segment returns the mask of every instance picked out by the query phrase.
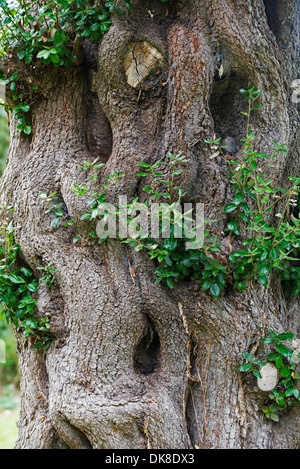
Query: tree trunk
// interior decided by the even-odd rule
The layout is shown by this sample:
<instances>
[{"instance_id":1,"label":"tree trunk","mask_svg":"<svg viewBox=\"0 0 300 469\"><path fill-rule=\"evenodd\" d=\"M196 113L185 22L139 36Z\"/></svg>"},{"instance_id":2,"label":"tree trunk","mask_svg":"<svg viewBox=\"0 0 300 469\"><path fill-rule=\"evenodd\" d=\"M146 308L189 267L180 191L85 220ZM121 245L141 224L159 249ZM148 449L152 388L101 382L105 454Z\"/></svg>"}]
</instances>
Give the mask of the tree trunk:
<instances>
[{"instance_id":1,"label":"tree trunk","mask_svg":"<svg viewBox=\"0 0 300 469\"><path fill-rule=\"evenodd\" d=\"M239 0L173 1L169 5L156 0L133 1L133 10L117 17L97 48L84 42L80 62L69 69L52 69L42 66L30 70L30 76L38 77L40 94L32 105L33 134L29 137L20 136L12 124L10 153L1 188L2 200L14 206L13 221L18 228L15 237L23 252L22 262L39 275L37 267L53 261L58 270L56 283L51 291L41 287L38 294L39 315L51 314L51 331L58 337L46 352L33 350L17 331L22 398L17 448L184 449L194 448L295 448L299 446L299 406L295 405L285 411L277 424L267 420L260 409L268 395L258 390L255 380L246 381L237 369L244 351L261 351L259 340L267 327L279 332L289 330L300 334L299 300L285 298L279 281L275 276L266 289L254 283L243 293L229 289L217 300L202 291L198 282L179 282L172 291L161 283L155 284L154 264L145 252L136 252L116 238L99 245L97 241L81 246L71 243L74 235L68 228L54 231L50 227L51 215L45 213L38 192L57 192L78 233L87 240L89 223L80 220L84 205L72 191L72 185L82 183L84 176L77 166L99 156L106 162L104 174L109 175L114 170L127 174L108 196L113 200L119 193L137 197L140 190L140 162L152 163L168 153L181 151L191 160L179 183L187 192L187 200L197 196L205 205L205 217L217 220L221 241L226 222L223 207L230 200L226 164L221 157L213 158L204 140L214 136L233 138L237 146L245 134L244 105L236 91L254 84L263 90L262 98L263 110L254 114L258 148L263 151L271 142L286 143L288 150L271 173L283 184L287 184L287 176L299 174L299 106L292 102L292 83L299 71L299 1ZM126 60L134 50L150 45L159 52L155 63L157 75L143 77L136 72L136 83L127 77Z\"/></svg>"}]
</instances>

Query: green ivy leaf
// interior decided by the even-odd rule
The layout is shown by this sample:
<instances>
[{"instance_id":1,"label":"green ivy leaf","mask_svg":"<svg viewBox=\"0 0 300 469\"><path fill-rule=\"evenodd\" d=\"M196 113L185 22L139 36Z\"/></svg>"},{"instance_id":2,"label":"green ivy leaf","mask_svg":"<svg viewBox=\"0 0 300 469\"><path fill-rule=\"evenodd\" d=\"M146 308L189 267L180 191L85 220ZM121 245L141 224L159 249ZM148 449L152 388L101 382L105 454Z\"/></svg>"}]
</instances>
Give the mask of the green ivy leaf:
<instances>
[{"instance_id":1,"label":"green ivy leaf","mask_svg":"<svg viewBox=\"0 0 300 469\"><path fill-rule=\"evenodd\" d=\"M251 363L247 363L245 364L241 365L238 367L238 371L239 370L243 372L246 372L250 370L252 367Z\"/></svg>"},{"instance_id":2,"label":"green ivy leaf","mask_svg":"<svg viewBox=\"0 0 300 469\"><path fill-rule=\"evenodd\" d=\"M290 356L292 354L291 350L288 349L288 348L281 344L276 344L276 347L279 353L284 357Z\"/></svg>"},{"instance_id":3,"label":"green ivy leaf","mask_svg":"<svg viewBox=\"0 0 300 469\"><path fill-rule=\"evenodd\" d=\"M220 296L221 292L220 285L219 287L218 283L212 283L212 285L210 287L210 292L214 298L215 296L216 298Z\"/></svg>"},{"instance_id":4,"label":"green ivy leaf","mask_svg":"<svg viewBox=\"0 0 300 469\"><path fill-rule=\"evenodd\" d=\"M23 267L19 270L27 277L32 277L32 275L33 275L31 270L27 268Z\"/></svg>"},{"instance_id":5,"label":"green ivy leaf","mask_svg":"<svg viewBox=\"0 0 300 469\"><path fill-rule=\"evenodd\" d=\"M247 283L244 281L238 281L240 282L236 282L234 286L236 286L234 287L240 291L242 291L246 290L247 286Z\"/></svg>"},{"instance_id":6,"label":"green ivy leaf","mask_svg":"<svg viewBox=\"0 0 300 469\"><path fill-rule=\"evenodd\" d=\"M226 205L225 204L224 211L225 213L229 213L232 212L237 209L237 205L233 203L231 203Z\"/></svg>"},{"instance_id":7,"label":"green ivy leaf","mask_svg":"<svg viewBox=\"0 0 300 469\"><path fill-rule=\"evenodd\" d=\"M267 276L264 276L260 275L259 278L260 283L265 287L267 287L269 281Z\"/></svg>"},{"instance_id":8,"label":"green ivy leaf","mask_svg":"<svg viewBox=\"0 0 300 469\"><path fill-rule=\"evenodd\" d=\"M291 372L290 368L287 366L285 366L280 368L280 373L281 377L285 378L289 376L290 376Z\"/></svg>"},{"instance_id":9,"label":"green ivy leaf","mask_svg":"<svg viewBox=\"0 0 300 469\"><path fill-rule=\"evenodd\" d=\"M293 333L289 332L285 333L282 333L277 336L277 338L281 340L281 341L285 341L293 339L296 336Z\"/></svg>"},{"instance_id":10,"label":"green ivy leaf","mask_svg":"<svg viewBox=\"0 0 300 469\"><path fill-rule=\"evenodd\" d=\"M32 126L28 125L27 125L23 127L22 130L26 135L30 135L32 132Z\"/></svg>"},{"instance_id":11,"label":"green ivy leaf","mask_svg":"<svg viewBox=\"0 0 300 469\"><path fill-rule=\"evenodd\" d=\"M21 284L26 283L24 279L21 277L13 273L12 273L10 274L9 275L9 279L10 279L12 283L17 284Z\"/></svg>"},{"instance_id":12,"label":"green ivy leaf","mask_svg":"<svg viewBox=\"0 0 300 469\"><path fill-rule=\"evenodd\" d=\"M202 290L205 291L209 289L212 283L211 279L205 279L201 281Z\"/></svg>"},{"instance_id":13,"label":"green ivy leaf","mask_svg":"<svg viewBox=\"0 0 300 469\"><path fill-rule=\"evenodd\" d=\"M173 280L169 277L167 277L166 280L166 282L169 288L173 289L174 288L174 284Z\"/></svg>"},{"instance_id":14,"label":"green ivy leaf","mask_svg":"<svg viewBox=\"0 0 300 469\"><path fill-rule=\"evenodd\" d=\"M262 379L261 373L257 370L255 369L252 370L253 375L257 378Z\"/></svg>"},{"instance_id":15,"label":"green ivy leaf","mask_svg":"<svg viewBox=\"0 0 300 469\"><path fill-rule=\"evenodd\" d=\"M247 352L244 352L242 355L244 359L250 361L250 362L254 362L255 361L255 357L254 355Z\"/></svg>"}]
</instances>

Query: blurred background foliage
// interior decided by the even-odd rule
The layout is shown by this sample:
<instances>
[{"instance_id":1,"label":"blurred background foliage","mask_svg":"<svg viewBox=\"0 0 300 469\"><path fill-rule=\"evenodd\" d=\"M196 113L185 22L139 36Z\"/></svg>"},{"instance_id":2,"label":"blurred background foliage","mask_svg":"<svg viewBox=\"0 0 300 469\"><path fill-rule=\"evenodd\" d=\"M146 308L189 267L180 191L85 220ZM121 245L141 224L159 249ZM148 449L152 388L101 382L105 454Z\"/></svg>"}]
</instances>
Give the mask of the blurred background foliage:
<instances>
[{"instance_id":1,"label":"blurred background foliage","mask_svg":"<svg viewBox=\"0 0 300 469\"><path fill-rule=\"evenodd\" d=\"M0 321L0 339L5 342L6 363L0 363L0 449L9 449L13 448L17 437L17 430L16 423L19 413L19 382L18 365L15 340L12 327L4 321ZM8 117L4 107L0 105L0 177L4 170L7 158L9 143L9 136Z\"/></svg>"}]
</instances>

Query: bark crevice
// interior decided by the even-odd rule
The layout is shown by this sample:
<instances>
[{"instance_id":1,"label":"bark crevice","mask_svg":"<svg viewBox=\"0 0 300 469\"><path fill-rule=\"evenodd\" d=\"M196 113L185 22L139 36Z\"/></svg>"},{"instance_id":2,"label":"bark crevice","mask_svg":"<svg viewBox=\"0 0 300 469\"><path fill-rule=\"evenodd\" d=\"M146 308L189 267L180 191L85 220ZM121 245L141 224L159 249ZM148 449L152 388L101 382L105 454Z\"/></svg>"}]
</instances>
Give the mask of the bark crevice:
<instances>
[{"instance_id":1,"label":"bark crevice","mask_svg":"<svg viewBox=\"0 0 300 469\"><path fill-rule=\"evenodd\" d=\"M145 375L152 374L159 368L160 362L161 346L159 336L150 318L147 315L143 335L135 349L133 359L135 372Z\"/></svg>"},{"instance_id":2,"label":"bark crevice","mask_svg":"<svg viewBox=\"0 0 300 469\"><path fill-rule=\"evenodd\" d=\"M218 78L214 82L210 99L210 109L212 114L216 136L224 139L228 138L232 139L231 147L232 146L236 147L236 151L241 144L240 140L243 136L244 119L240 112L245 110L244 102L241 99L238 92L242 88L247 89L249 79L247 75L242 75L232 70L229 75L225 76L223 80L220 76L223 64L221 64L216 73Z\"/></svg>"}]
</instances>

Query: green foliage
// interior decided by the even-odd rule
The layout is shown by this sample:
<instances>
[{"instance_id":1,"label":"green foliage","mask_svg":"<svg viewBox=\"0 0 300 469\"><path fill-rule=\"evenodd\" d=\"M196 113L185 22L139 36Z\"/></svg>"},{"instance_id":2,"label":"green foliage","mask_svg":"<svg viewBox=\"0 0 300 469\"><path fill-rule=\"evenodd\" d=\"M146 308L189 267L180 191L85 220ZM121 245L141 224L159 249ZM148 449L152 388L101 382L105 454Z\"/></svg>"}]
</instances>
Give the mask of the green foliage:
<instances>
[{"instance_id":1,"label":"green foliage","mask_svg":"<svg viewBox=\"0 0 300 469\"><path fill-rule=\"evenodd\" d=\"M5 58L9 53L17 56L19 61L29 64L39 61L46 65L51 65L55 67L69 67L76 62L76 41L81 38L88 39L93 42L99 40L109 29L112 22L111 17L112 13L123 13L117 6L118 1L106 1L102 7L95 3L84 0L53 0L49 1L37 0L30 2L26 0L18 0L12 4L4 0L0 0L0 58ZM12 99L15 103L10 109L17 120L17 129L28 136L32 131L30 113L30 105L24 101L23 94L18 91L19 72L15 72L8 76L1 71L0 77L9 88ZM125 6L131 10L130 0L125 0ZM34 85L31 91L36 91L38 86Z\"/></svg>"},{"instance_id":2,"label":"green foliage","mask_svg":"<svg viewBox=\"0 0 300 469\"><path fill-rule=\"evenodd\" d=\"M53 213L55 216L51 223L51 228L56 228L63 225L64 227L70 226L73 224L68 218L63 210L64 204L59 202L57 204L58 196L56 192L54 192L48 195L44 192L40 191L40 197L42 200L44 205L50 207L44 213Z\"/></svg>"},{"instance_id":3,"label":"green foliage","mask_svg":"<svg viewBox=\"0 0 300 469\"><path fill-rule=\"evenodd\" d=\"M45 273L44 274L39 280L40 285L46 285L46 287L50 289L53 285L56 279L56 278L54 274L60 271L57 268L53 267L53 261L52 261L46 266L38 266L37 269L42 271Z\"/></svg>"},{"instance_id":4,"label":"green foliage","mask_svg":"<svg viewBox=\"0 0 300 469\"><path fill-rule=\"evenodd\" d=\"M3 340L5 343L5 363L0 364L0 392L1 390L1 386L5 385L9 385L18 386L18 362L16 350L16 346L14 334L11 325L7 325L5 321L0 321L0 340ZM1 410L1 403L0 408Z\"/></svg>"},{"instance_id":5,"label":"green foliage","mask_svg":"<svg viewBox=\"0 0 300 469\"><path fill-rule=\"evenodd\" d=\"M30 106L23 101L23 94L19 93L17 89L17 83L20 77L17 72L12 73L8 78L1 70L0 72L0 79L6 86L10 84L10 91L12 99L15 103L12 107L5 104L0 103L0 105L4 106L6 110L11 110L14 117L17 121L17 129L27 135L31 134L32 128L30 122Z\"/></svg>"},{"instance_id":6,"label":"green foliage","mask_svg":"<svg viewBox=\"0 0 300 469\"><path fill-rule=\"evenodd\" d=\"M112 22L111 13L122 13L121 9L117 7L117 1L106 1L103 7L96 3L85 0L53 0L49 1L35 0L31 2L24 0L19 0L11 6L4 0L0 0L0 5L3 15L0 23L2 54L13 51L17 54L18 59L29 64L39 59L46 65L52 64L56 67L63 66L69 67L76 59L73 48L76 38L84 38L94 41L100 40L103 35L108 31ZM125 4L127 8L131 7L130 2L126 0Z\"/></svg>"},{"instance_id":7,"label":"green foliage","mask_svg":"<svg viewBox=\"0 0 300 469\"><path fill-rule=\"evenodd\" d=\"M285 332L277 335L274 331L270 330L269 335L260 341L273 347L273 351L266 355L266 360L273 363L277 368L281 378L277 386L269 394L270 401L274 401L270 405L262 409L268 419L275 421L279 420L277 412L290 406L293 402L300 401L300 384L299 375L295 368L295 359L300 357L292 350L282 343L294 339L294 334L290 332ZM243 353L243 357L246 362L237 368L242 372L251 372L257 378L261 378L259 367L263 366L267 363L263 360L256 360L254 355L247 353Z\"/></svg>"},{"instance_id":8,"label":"green foliage","mask_svg":"<svg viewBox=\"0 0 300 469\"><path fill-rule=\"evenodd\" d=\"M169 288L174 288L174 282L191 278L201 279L202 290L211 292L213 297L218 297L226 284L227 277L226 268L216 260L209 256L209 253L220 251L220 246L217 242L217 238L212 238L208 231L204 229L205 241L203 249L188 249L185 244L191 241L191 236L196 230L195 222L190 228L186 225L187 221L193 222L186 213L184 217L179 209L184 192L181 188L174 185L175 177L183 172L182 165L188 164L188 159L180 153L176 155L169 153L166 161L158 160L152 165L141 163L144 172L138 173L139 177L148 178L150 183L142 189L149 197L145 205L150 213L152 203L159 203L164 206L163 202L168 201L165 205L165 213L170 221L170 234L168 231L168 237L164 236L166 228L163 221L164 212L159 220L159 239L152 239L147 236L140 237L137 232L135 238L129 238L123 242L128 243L137 250L146 249L151 259L155 259L158 265L155 271L157 278L156 283L164 280ZM135 211L135 203L128 205L128 212ZM176 238L176 231L182 235ZM134 225L134 218L129 221ZM185 236L190 230L189 237ZM164 171L169 167L169 172Z\"/></svg>"},{"instance_id":9,"label":"green foliage","mask_svg":"<svg viewBox=\"0 0 300 469\"><path fill-rule=\"evenodd\" d=\"M265 362L261 360L256 360L254 355L246 352L242 354L242 355L246 362L245 364L239 366L238 369L243 372L252 372L253 375L257 378L262 378L262 377L258 368L258 367L266 365L265 364Z\"/></svg>"},{"instance_id":10,"label":"green foliage","mask_svg":"<svg viewBox=\"0 0 300 469\"><path fill-rule=\"evenodd\" d=\"M292 296L294 297L300 295L300 268L287 263L284 264L284 269L281 273L280 277L282 282L284 292L287 297ZM297 261L299 260L299 256L297 256Z\"/></svg>"},{"instance_id":11,"label":"green foliage","mask_svg":"<svg viewBox=\"0 0 300 469\"><path fill-rule=\"evenodd\" d=\"M13 238L14 228L12 222L7 221L12 209L2 208L3 214L2 223L0 229L0 233L3 237L0 240L0 254L1 258L0 263L0 321L6 319L7 323L11 320L16 327L22 327L24 338L29 338L34 348L42 348L46 350L54 339L54 336L49 332L50 326L49 317L38 319L35 312L37 304L34 298L39 286L31 270L26 267L17 268L17 258L21 253L19 246L14 243Z\"/></svg>"},{"instance_id":12,"label":"green foliage","mask_svg":"<svg viewBox=\"0 0 300 469\"><path fill-rule=\"evenodd\" d=\"M34 0L30 2L26 0L18 0L11 2L4 0L0 0L0 59L5 59L8 55L17 56L18 60L27 64L33 64L39 61L46 65L56 67L69 67L76 63L78 46L80 39L87 39L92 42L100 41L104 34L108 32L112 23L112 14L121 14L125 11L119 7L120 0L105 1L101 4L87 0ZM16 70L10 76L0 71L0 77L9 87L12 99L16 103L12 106L5 105L12 110L17 122L18 130L29 136L32 131L30 113L30 106L18 89L19 74ZM132 6L130 0L123 0L126 9L131 10ZM35 92L38 88L34 83L31 90ZM163 4L169 0L161 0Z\"/></svg>"},{"instance_id":13,"label":"green foliage","mask_svg":"<svg viewBox=\"0 0 300 469\"><path fill-rule=\"evenodd\" d=\"M131 229L129 234L118 233L123 243L127 243L137 251L146 250L151 258L156 264L156 283L164 281L169 288L174 288L176 282L189 279L199 280L203 290L218 298L229 284L239 291L245 290L253 278L266 288L272 271L278 271L285 279L295 277L296 284L293 288L293 295L300 293L298 268L291 266L291 261L298 260L291 254L299 248L300 236L300 220L292 215L288 221L289 210L296 206L299 192L300 178L290 177L291 185L289 189L280 188L272 178L266 180L264 173L276 160L279 154L286 151L283 145L273 144L270 154L260 153L254 149L255 136L250 120L252 111L263 107L254 103L262 91L253 87L248 90L239 90L244 100L248 102L248 111L241 113L247 117L246 135L238 159L229 161L229 178L233 194L232 201L223 208L230 219L227 223L227 231L230 239L235 237L241 247L229 254L227 262L219 263L221 245L217 236L213 236L209 230L205 229L203 246L196 249L188 249L186 243L191 241L190 233L195 233L196 224L189 213L182 215L181 205L184 194L183 190L175 185L176 177L182 174L188 159L180 153L176 155L170 153L163 159L157 160L153 165L143 162L138 176L147 181L142 190L143 203L137 198L123 207L115 207L118 216L121 208L126 208ZM89 237L95 238L94 222L101 215L103 220L108 217L109 211L106 191L109 185L117 183L124 175L114 171L111 176L106 177L105 184L101 184L101 175L97 173L105 166L96 159L92 162L85 161L80 169L88 173L85 184L74 185L73 190L80 197L88 197L88 211L82 215L81 220L86 220L90 222ZM162 214L159 218L159 237L154 239L140 228L137 212L142 210L153 218L152 206L159 203ZM59 226L64 214L60 204L54 204L56 194L47 195L41 192L41 197L45 203L53 203L47 212L54 212L55 216L51 223L52 228ZM221 139L205 141L221 155L224 148L221 144ZM275 215L277 221L270 223L270 213L282 206L281 211ZM188 237L186 229L188 221L192 224ZM169 224L166 228L163 218L166 214ZM98 242L102 243L108 238L106 234ZM80 235L75 235L74 242L80 241ZM242 232L244 236L243 240L239 240ZM64 226L73 223L69 221Z\"/></svg>"},{"instance_id":14,"label":"green foliage","mask_svg":"<svg viewBox=\"0 0 300 469\"><path fill-rule=\"evenodd\" d=\"M235 251L229 256L230 266L234 282L234 287L241 291L246 289L251 279L257 279L264 287L268 285L271 271L278 270L284 278L287 278L291 261L298 260L291 255L300 246L300 220L293 215L287 220L291 208L296 206L299 193L300 178L290 176L291 186L288 190L277 186L274 179L266 179L264 175L273 164L281 152L286 153L285 145L279 145L274 141L269 154L261 153L254 149L255 135L250 120L252 111L263 106L253 104L261 92L253 87L248 90L239 90L243 97L248 103L248 111L241 113L247 117L246 137L242 139L243 145L238 160L229 160L228 164L230 171L229 177L233 190L233 200L224 207L224 212L231 218L227 225L227 229L230 237L239 237L242 231L247 234L242 243L243 248ZM223 154L223 148L220 139L205 141ZM278 222L270 225L270 213L277 207L282 207L276 215ZM297 277L298 271L293 269L289 277ZM300 289L294 288L292 293L297 294Z\"/></svg>"},{"instance_id":15,"label":"green foliage","mask_svg":"<svg viewBox=\"0 0 300 469\"><path fill-rule=\"evenodd\" d=\"M159 160L152 165L141 163L142 171L138 175L149 180L148 184L142 189L148 199L142 204L137 198L123 207L115 206L115 212L118 217L120 210L126 209L128 216L127 221L136 234L130 236L119 233L123 243L127 243L137 251L143 249L147 251L151 259L155 261L157 265L155 272L157 278L156 283L164 281L169 288L173 288L176 281L184 280L189 278L200 279L204 291L208 291L217 298L225 287L227 278L226 268L209 254L218 252L220 248L216 237L212 237L207 230L204 231L205 237L205 242L202 250L186 249L186 242L192 239L185 237L186 219L178 210L178 205L184 195L183 189L174 185L175 177L181 174L183 170L180 166L185 164L189 161L181 153L177 155L169 153L165 161ZM89 238L97 238L94 228L95 219L99 219L99 214L103 212L101 216L104 222L108 215L109 209L106 193L107 189L126 175L114 171L111 176L106 176L104 184L98 183L99 176L98 171L102 169L105 164L98 164L98 158L92 162L85 161L80 169L87 172L86 184L74 185L72 190L80 197L88 197L88 211L81 216L81 220L89 220L90 226L88 239L84 244L79 234L74 237L74 242L81 241L83 245L89 242ZM164 237L166 227L163 221L163 217L159 217L159 240L150 238L148 233L141 233L138 224L138 219L135 215L136 211L142 210L151 216L151 206L157 202L164 208L170 217L170 233L169 237ZM56 193L47 196L44 192L39 192L44 203L52 203L51 207L47 212L53 211L56 215L51 224L52 228L59 227L57 210L58 206L53 203ZM177 227L183 237L176 238L175 233ZM107 236L98 240L99 243L106 242ZM167 177L166 168L170 170ZM166 200L167 204L163 205Z\"/></svg>"},{"instance_id":16,"label":"green foliage","mask_svg":"<svg viewBox=\"0 0 300 469\"><path fill-rule=\"evenodd\" d=\"M97 172L105 166L104 164L98 164L98 158L92 162L84 161L83 165L80 169L87 172L86 184L77 185L73 185L72 191L76 193L80 197L88 197L87 207L88 211L81 216L81 220L85 220L89 221L89 235L87 241L83 243L79 235L75 236L73 241L74 243L81 241L82 244L87 244L90 238L97 238L96 232L93 228L96 218L98 217L102 207L107 203L105 191L112 185L116 184L119 179L123 178L126 174L120 174L115 170L112 175L105 178L106 179L105 184L97 183L99 176ZM108 210L104 210L102 217L105 219L108 214ZM106 240L106 237L98 240L99 244Z\"/></svg>"}]
</instances>

